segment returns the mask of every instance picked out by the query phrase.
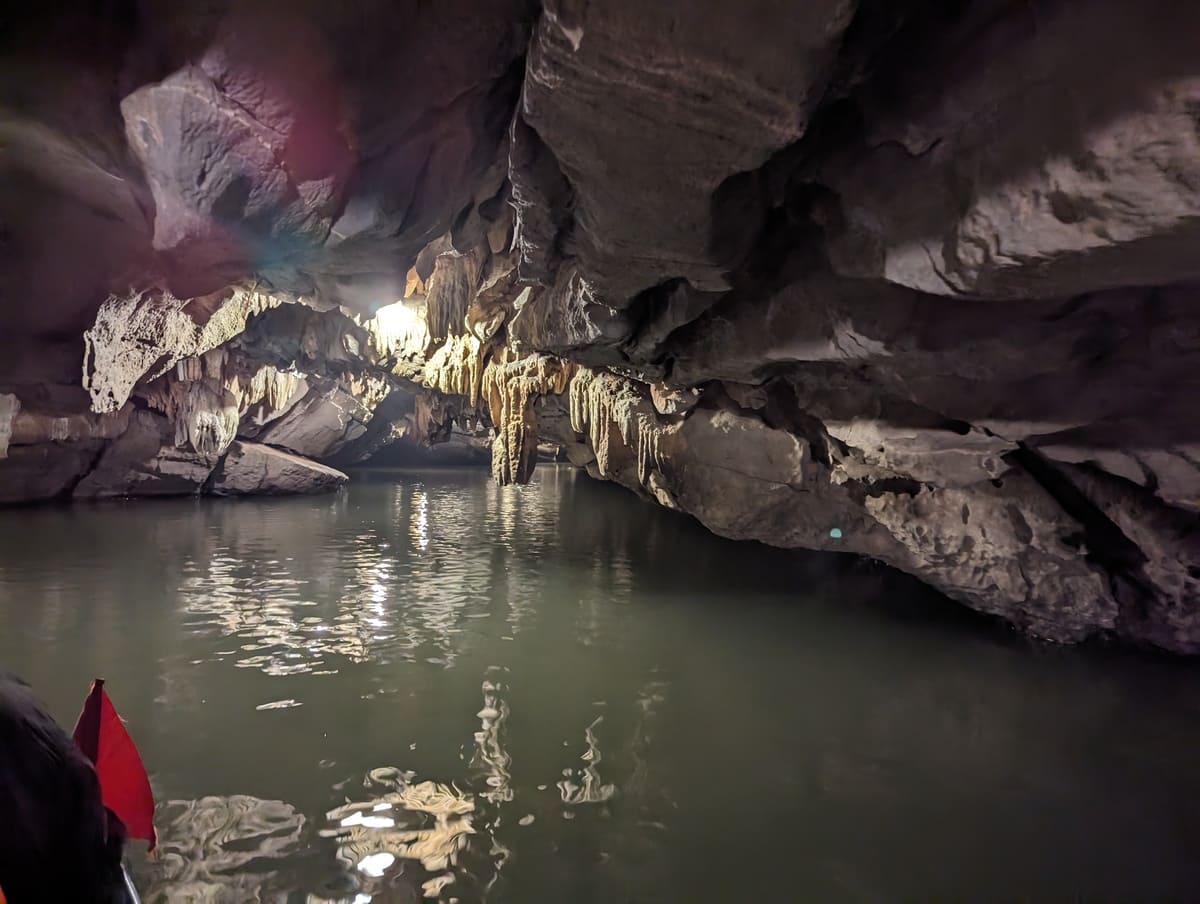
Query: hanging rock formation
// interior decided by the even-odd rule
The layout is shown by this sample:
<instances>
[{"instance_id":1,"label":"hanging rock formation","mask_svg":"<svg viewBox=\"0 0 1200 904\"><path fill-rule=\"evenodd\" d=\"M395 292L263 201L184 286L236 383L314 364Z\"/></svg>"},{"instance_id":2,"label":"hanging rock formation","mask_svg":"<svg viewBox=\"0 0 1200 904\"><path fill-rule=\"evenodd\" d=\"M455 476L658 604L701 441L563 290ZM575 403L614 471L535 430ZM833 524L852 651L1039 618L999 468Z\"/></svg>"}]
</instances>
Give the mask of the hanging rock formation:
<instances>
[{"instance_id":1,"label":"hanging rock formation","mask_svg":"<svg viewBox=\"0 0 1200 904\"><path fill-rule=\"evenodd\" d=\"M853 552L912 572L954 599L1054 641L1111 635L1177 652L1200 652L1200 313L1200 233L1200 70L1190 44L1200 9L1166 0L979 0L822 0L815 2L460 0L351 4L187 0L165 5L117 2L5 17L0 39L0 502L185 493L237 494L331 489L345 467L400 445L489 444L500 482L528 481L542 443L555 443L576 466L699 519L717 533L784 546Z\"/></svg>"}]
</instances>

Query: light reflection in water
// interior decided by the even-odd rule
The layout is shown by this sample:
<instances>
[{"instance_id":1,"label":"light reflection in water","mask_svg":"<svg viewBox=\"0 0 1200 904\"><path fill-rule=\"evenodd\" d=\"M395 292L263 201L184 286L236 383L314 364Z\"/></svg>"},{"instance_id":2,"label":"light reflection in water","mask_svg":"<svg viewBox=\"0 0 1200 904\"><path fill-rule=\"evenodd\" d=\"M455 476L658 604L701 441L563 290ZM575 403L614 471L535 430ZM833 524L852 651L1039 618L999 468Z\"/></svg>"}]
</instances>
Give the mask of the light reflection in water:
<instances>
[{"instance_id":1,"label":"light reflection in water","mask_svg":"<svg viewBox=\"0 0 1200 904\"><path fill-rule=\"evenodd\" d=\"M337 672L333 656L350 662L426 659L452 667L461 648L458 637L471 619L504 617L508 636L519 634L530 611L529 596L538 592L539 579L535 569L527 569L519 592L509 592L509 567L503 557L474 555L470 547L478 542L479 523L452 493L427 492L419 487L397 487L393 505L397 522L407 526L408 545L396 549L385 539L392 531L366 528L338 547L310 550L311 554L264 558L222 535L182 564L184 577L180 588L188 630L228 638L234 645L223 644L211 655L274 676ZM521 525L508 489L498 488L492 515L515 549ZM335 590L327 584L331 572L341 581ZM493 604L498 599L506 604L497 612Z\"/></svg>"},{"instance_id":2,"label":"light reflection in water","mask_svg":"<svg viewBox=\"0 0 1200 904\"><path fill-rule=\"evenodd\" d=\"M412 527L411 531L413 540L416 548L423 552L429 547L429 519L428 514L429 504L427 494L417 489L414 494L416 514L410 521Z\"/></svg>"},{"instance_id":3,"label":"light reflection in water","mask_svg":"<svg viewBox=\"0 0 1200 904\"><path fill-rule=\"evenodd\" d=\"M68 725L90 677L106 676L137 739L161 799L162 858L136 868L147 902L271 902L537 904L571 901L978 900L981 887L1007 900L1184 899L1200 884L1200 776L1193 764L1200 733L1194 675L1185 666L1031 650L944 616L895 612L915 591L867 569L814 564L760 547L723 543L688 521L643 505L622 492L546 468L530 488L498 488L480 474L405 475L403 482L357 483L335 498L123 505L0 513L0 664L25 676Z\"/></svg>"},{"instance_id":4,"label":"light reflection in water","mask_svg":"<svg viewBox=\"0 0 1200 904\"><path fill-rule=\"evenodd\" d=\"M301 851L306 819L289 804L240 795L224 798L212 796L190 801L174 800L159 804L155 819L160 841L156 859L147 862L137 876L146 904L264 900L286 891L286 881L274 874L278 866Z\"/></svg>"},{"instance_id":5,"label":"light reflection in water","mask_svg":"<svg viewBox=\"0 0 1200 904\"><path fill-rule=\"evenodd\" d=\"M365 876L363 892L377 894L385 887L384 880L396 861L410 861L423 870L420 883L427 896L437 897L440 890L455 881L460 854L467 846L468 837L475 834L474 821L475 803L472 796L453 786L430 781L413 782L414 775L391 767L381 767L371 771L364 785L374 796L367 800L348 803L327 813L326 818L336 826L320 833L337 841L337 859L349 870L356 870Z\"/></svg>"},{"instance_id":6,"label":"light reflection in water","mask_svg":"<svg viewBox=\"0 0 1200 904\"><path fill-rule=\"evenodd\" d=\"M574 781L568 769L567 777L557 783L563 802L572 805L592 803L601 803L611 799L616 789L612 783L606 784L601 780L598 768L602 757L594 730L603 720L603 716L598 716L585 730L585 739L586 749L580 758L587 765L578 772L580 782Z\"/></svg>"},{"instance_id":7,"label":"light reflection in water","mask_svg":"<svg viewBox=\"0 0 1200 904\"><path fill-rule=\"evenodd\" d=\"M511 777L510 768L512 760L505 748L505 726L510 714L509 705L502 695L506 687L500 680L485 679L482 685L483 695L483 707L477 714L482 727L474 736L476 750L470 766L484 775L488 789L483 796L494 803L506 802L513 800L513 792L510 786Z\"/></svg>"}]
</instances>

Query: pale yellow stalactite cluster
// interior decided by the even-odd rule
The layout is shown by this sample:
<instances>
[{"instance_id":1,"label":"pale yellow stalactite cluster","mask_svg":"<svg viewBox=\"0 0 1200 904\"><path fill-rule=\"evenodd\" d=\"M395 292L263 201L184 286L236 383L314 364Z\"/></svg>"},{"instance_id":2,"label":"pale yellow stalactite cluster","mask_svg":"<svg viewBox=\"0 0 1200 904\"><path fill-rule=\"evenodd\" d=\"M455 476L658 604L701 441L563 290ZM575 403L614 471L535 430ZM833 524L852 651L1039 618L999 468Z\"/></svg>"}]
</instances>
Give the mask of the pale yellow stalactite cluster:
<instances>
[{"instance_id":1,"label":"pale yellow stalactite cluster","mask_svg":"<svg viewBox=\"0 0 1200 904\"><path fill-rule=\"evenodd\" d=\"M518 359L511 350L504 349L497 358L489 363L483 374L482 394L495 428L492 451L492 474L500 484L527 483L537 462L538 422L533 403L539 395L564 393L570 383L575 365L548 355L534 355Z\"/></svg>"},{"instance_id":2,"label":"pale yellow stalactite cluster","mask_svg":"<svg viewBox=\"0 0 1200 904\"><path fill-rule=\"evenodd\" d=\"M605 371L580 368L571 381L569 389L570 414L572 429L588 437L601 476L608 476L612 473L614 448L613 439L618 437L622 448L631 452L636 461L638 481L648 483L652 471L660 466L659 441L662 429L656 418L645 410L645 400L633 390L631 381Z\"/></svg>"},{"instance_id":3,"label":"pale yellow stalactite cluster","mask_svg":"<svg viewBox=\"0 0 1200 904\"><path fill-rule=\"evenodd\" d=\"M263 365L251 375L235 374L225 383L239 408L243 411L256 404L263 403L271 413L280 413L294 401L301 390L307 389L307 382L302 374L285 371L281 371L269 365Z\"/></svg>"},{"instance_id":4,"label":"pale yellow stalactite cluster","mask_svg":"<svg viewBox=\"0 0 1200 904\"><path fill-rule=\"evenodd\" d=\"M175 447L183 448L190 447L202 455L221 454L235 438L239 422L239 410L221 387L215 387L206 381L172 381L164 382L161 387L147 392L146 399L151 408L161 411L175 427Z\"/></svg>"},{"instance_id":5,"label":"pale yellow stalactite cluster","mask_svg":"<svg viewBox=\"0 0 1200 904\"><path fill-rule=\"evenodd\" d=\"M360 375L348 374L343 375L339 381L348 393L365 408L372 411L391 393L391 386L385 378L377 374L365 373Z\"/></svg>"},{"instance_id":6,"label":"pale yellow stalactite cluster","mask_svg":"<svg viewBox=\"0 0 1200 904\"><path fill-rule=\"evenodd\" d=\"M483 361L488 348L472 335L450 337L431 357L425 366L425 384L431 388L447 394L465 396L472 407L478 406L479 401L483 370Z\"/></svg>"},{"instance_id":7,"label":"pale yellow stalactite cluster","mask_svg":"<svg viewBox=\"0 0 1200 904\"><path fill-rule=\"evenodd\" d=\"M430 338L423 306L402 302L398 302L380 308L370 319L347 314L366 331L372 364L389 359L410 363L418 368L423 365Z\"/></svg>"},{"instance_id":8,"label":"pale yellow stalactite cluster","mask_svg":"<svg viewBox=\"0 0 1200 904\"><path fill-rule=\"evenodd\" d=\"M199 356L177 361L172 377L148 389L145 395L150 407L163 413L175 427L175 443L177 447L189 447L202 454L221 454L236 438L242 413L254 405L263 404L269 409L261 420L270 420L294 403L308 386L303 376L263 365L250 374L241 372L222 346Z\"/></svg>"}]
</instances>

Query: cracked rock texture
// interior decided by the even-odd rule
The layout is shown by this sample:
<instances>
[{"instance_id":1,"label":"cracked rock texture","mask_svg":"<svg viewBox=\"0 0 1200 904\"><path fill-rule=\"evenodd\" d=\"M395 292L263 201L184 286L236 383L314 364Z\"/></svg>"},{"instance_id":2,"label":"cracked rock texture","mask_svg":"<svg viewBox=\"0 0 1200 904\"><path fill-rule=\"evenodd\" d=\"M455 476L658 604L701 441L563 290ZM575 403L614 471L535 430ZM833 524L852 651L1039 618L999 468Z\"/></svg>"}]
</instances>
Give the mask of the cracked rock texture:
<instances>
[{"instance_id":1,"label":"cracked rock texture","mask_svg":"<svg viewBox=\"0 0 1200 904\"><path fill-rule=\"evenodd\" d=\"M439 444L464 461L489 446L497 480L521 483L548 453L696 518L718 533L781 546L854 552L915 574L957 601L1056 642L1108 636L1182 653L1200 652L1200 69L1192 45L1200 8L1164 0L896 0L587 2L583 0L368 0L364 3L105 0L5 16L0 33L0 503L136 495L308 492L336 488L356 462L429 461Z\"/></svg>"}]
</instances>

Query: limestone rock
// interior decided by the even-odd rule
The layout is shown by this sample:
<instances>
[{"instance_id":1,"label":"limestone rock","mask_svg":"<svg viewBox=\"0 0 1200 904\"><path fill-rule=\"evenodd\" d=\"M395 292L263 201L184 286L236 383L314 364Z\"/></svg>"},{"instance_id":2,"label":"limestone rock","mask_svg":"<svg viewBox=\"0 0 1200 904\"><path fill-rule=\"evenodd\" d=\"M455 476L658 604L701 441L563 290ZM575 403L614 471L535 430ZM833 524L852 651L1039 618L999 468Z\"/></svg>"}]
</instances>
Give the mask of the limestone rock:
<instances>
[{"instance_id":1,"label":"limestone rock","mask_svg":"<svg viewBox=\"0 0 1200 904\"><path fill-rule=\"evenodd\" d=\"M693 409L700 399L700 393L694 389L676 389L668 387L661 383L652 383L650 387L651 400L657 412L663 415L684 414Z\"/></svg>"},{"instance_id":2,"label":"limestone rock","mask_svg":"<svg viewBox=\"0 0 1200 904\"><path fill-rule=\"evenodd\" d=\"M930 53L890 56L859 101L868 127L863 150L830 159L818 178L840 198L844 228L834 238L833 258L844 272L874 276L930 293L985 298L1049 298L1116 286L1148 285L1196 278L1200 269L1181 249L1195 245L1200 207L1200 141L1192 124L1200 91L1184 36L1200 25L1200 11L1161 0L1134 7L1112 1L1050 7L1011 7L998 15L985 3L957 30L947 28L930 37Z\"/></svg>"},{"instance_id":3,"label":"limestone rock","mask_svg":"<svg viewBox=\"0 0 1200 904\"><path fill-rule=\"evenodd\" d=\"M45 410L30 406L18 412L11 425L11 443L21 445L32 445L54 442L72 442L91 439L113 439L124 433L128 426L133 407L128 404L115 412L100 414L92 412Z\"/></svg>"},{"instance_id":4,"label":"limestone rock","mask_svg":"<svg viewBox=\"0 0 1200 904\"><path fill-rule=\"evenodd\" d=\"M534 129L527 124L518 110L513 119L510 132L510 173L512 204L515 212L514 243L520 255L520 274L523 280L546 286L553 284L557 268L565 251L563 243L570 226L572 191L553 154Z\"/></svg>"},{"instance_id":5,"label":"limestone rock","mask_svg":"<svg viewBox=\"0 0 1200 904\"><path fill-rule=\"evenodd\" d=\"M86 348L83 367L83 383L91 394L93 410L99 413L117 410L126 403L136 384L157 378L184 359L197 357L231 339L244 329L248 318L282 302L282 298L252 290L236 290L198 298L180 299L163 292L137 293L122 297L110 297L101 308L92 327L84 333Z\"/></svg>"},{"instance_id":6,"label":"limestone rock","mask_svg":"<svg viewBox=\"0 0 1200 904\"><path fill-rule=\"evenodd\" d=\"M1200 446L1192 444L1168 449L1143 450L1136 453L1136 459L1154 479L1156 495L1169 504L1200 513Z\"/></svg>"},{"instance_id":7,"label":"limestone rock","mask_svg":"<svg viewBox=\"0 0 1200 904\"><path fill-rule=\"evenodd\" d=\"M6 458L13 431L14 422L20 410L20 400L15 394L3 393L0 397L0 459Z\"/></svg>"},{"instance_id":8,"label":"limestone rock","mask_svg":"<svg viewBox=\"0 0 1200 904\"><path fill-rule=\"evenodd\" d=\"M352 394L337 386L322 388L313 387L308 394L258 435L259 441L288 450L299 455L315 458L329 457L364 434L372 417L372 410Z\"/></svg>"},{"instance_id":9,"label":"limestone rock","mask_svg":"<svg viewBox=\"0 0 1200 904\"><path fill-rule=\"evenodd\" d=\"M0 460L0 504L39 502L63 498L92 466L103 447L103 443L95 440L86 440L75 443L57 443L10 447L7 458Z\"/></svg>"},{"instance_id":10,"label":"limestone rock","mask_svg":"<svg viewBox=\"0 0 1200 904\"><path fill-rule=\"evenodd\" d=\"M912 573L962 603L1055 641L1110 635L1179 652L1200 652L1195 583L1200 487L1196 400L1200 395L1200 137L1200 89L1192 44L1200 8L1167 0L937 3L630 0L468 0L263 4L180 0L62 24L57 13L16 9L0 75L0 451L0 500L316 487L336 480L288 451L352 464L394 444L491 443L500 480L526 481L547 442L590 473L693 516L726 536L869 556Z\"/></svg>"},{"instance_id":11,"label":"limestone rock","mask_svg":"<svg viewBox=\"0 0 1200 904\"><path fill-rule=\"evenodd\" d=\"M1118 450L1093 448L1051 443L1036 446L1038 453L1056 461L1075 464L1085 463L1143 487L1147 482L1147 475L1143 465L1131 454Z\"/></svg>"},{"instance_id":12,"label":"limestone rock","mask_svg":"<svg viewBox=\"0 0 1200 904\"><path fill-rule=\"evenodd\" d=\"M433 7L410 1L351 9L309 4L265 8L252 4L219 5L202 27L186 19L196 11L159 11L152 19L182 18L189 33L203 35L189 63L127 95L121 106L130 147L144 170L154 197L154 244L179 270L175 288L192 295L210 291L256 269L277 288L305 295L318 289L332 300L365 312L403 297L406 271L424 244L447 231L457 213L474 202L477 182L486 178L504 136L520 79L512 64L523 55L531 10L526 0L450 0ZM178 46L162 50L180 56Z\"/></svg>"},{"instance_id":13,"label":"limestone rock","mask_svg":"<svg viewBox=\"0 0 1200 904\"><path fill-rule=\"evenodd\" d=\"M714 194L730 176L759 167L773 152L799 138L830 71L837 44L854 10L850 0L822 0L799 7L774 0L755 0L735 6L720 2L688 3L668 0L650 5L626 0L588 4L547 1L530 47L520 114L551 152L573 190L573 244L579 257L583 290L608 307L624 307L638 292L680 276L702 291L727 287L722 270L753 236L754 223L720 223L736 240L727 247L712 248ZM545 191L543 202L554 202L554 193Z\"/></svg>"},{"instance_id":14,"label":"limestone rock","mask_svg":"<svg viewBox=\"0 0 1200 904\"><path fill-rule=\"evenodd\" d=\"M549 288L532 294L527 303L519 307L510 324L509 333L515 341L535 350L584 359L620 362L624 357L613 347L630 336L633 325L627 315L598 299L589 283L574 266L565 265L558 272L557 278Z\"/></svg>"},{"instance_id":15,"label":"limestone rock","mask_svg":"<svg viewBox=\"0 0 1200 904\"><path fill-rule=\"evenodd\" d=\"M210 488L211 494L224 496L301 494L319 493L335 490L348 480L347 476L340 471L287 452L257 443L235 441L214 473Z\"/></svg>"},{"instance_id":16,"label":"limestone rock","mask_svg":"<svg viewBox=\"0 0 1200 904\"><path fill-rule=\"evenodd\" d=\"M105 498L131 496L195 495L200 493L218 461L218 455L198 453L190 449L178 449L175 444L175 431L166 418L148 411L140 410L133 413L126 431L106 448L92 469L73 490L75 498Z\"/></svg>"},{"instance_id":17,"label":"limestone rock","mask_svg":"<svg viewBox=\"0 0 1200 904\"><path fill-rule=\"evenodd\" d=\"M370 458L370 467L489 467L492 459L492 444L485 439L453 433L449 439L430 445L426 445L406 436L389 445Z\"/></svg>"},{"instance_id":18,"label":"limestone rock","mask_svg":"<svg viewBox=\"0 0 1200 904\"><path fill-rule=\"evenodd\" d=\"M1113 585L1119 608L1118 620L1123 634L1168 650L1184 653L1194 651L1200 643L1200 615L1193 603L1200 590L1200 543L1196 542L1196 517L1167 505L1144 490L1106 475L1069 465L1063 468L1064 475L1082 494L1088 504L1095 507L1091 516L1109 523L1107 542L1120 549L1119 567L1114 569Z\"/></svg>"},{"instance_id":19,"label":"limestone rock","mask_svg":"<svg viewBox=\"0 0 1200 904\"><path fill-rule=\"evenodd\" d=\"M956 431L924 429L864 419L845 422L826 420L825 427L829 434L857 451L866 465L909 477L921 482L950 487L959 487L996 479L1010 469L1001 456L1017 447L1015 443L977 430ZM851 476L864 476L870 472L855 473L851 469Z\"/></svg>"}]
</instances>

